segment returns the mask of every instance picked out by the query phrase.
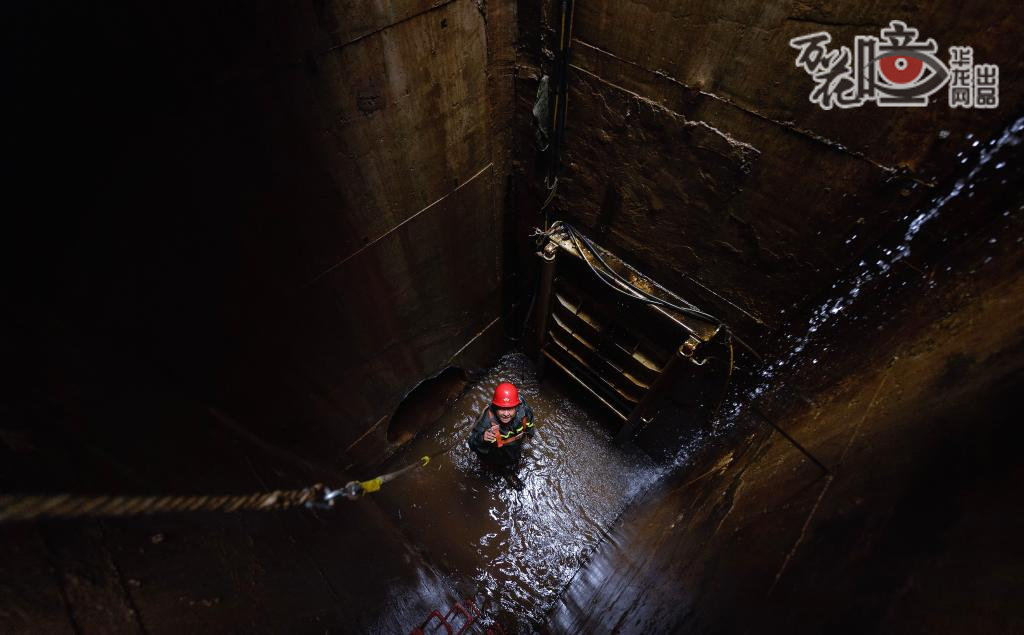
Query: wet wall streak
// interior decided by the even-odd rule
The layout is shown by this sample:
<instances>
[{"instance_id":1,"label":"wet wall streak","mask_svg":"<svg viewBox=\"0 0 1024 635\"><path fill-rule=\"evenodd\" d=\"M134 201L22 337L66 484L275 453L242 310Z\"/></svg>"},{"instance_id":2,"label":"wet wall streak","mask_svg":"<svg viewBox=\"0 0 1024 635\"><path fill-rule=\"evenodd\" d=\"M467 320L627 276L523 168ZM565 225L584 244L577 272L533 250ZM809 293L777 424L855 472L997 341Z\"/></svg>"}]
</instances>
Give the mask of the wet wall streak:
<instances>
[{"instance_id":1,"label":"wet wall streak","mask_svg":"<svg viewBox=\"0 0 1024 635\"><path fill-rule=\"evenodd\" d=\"M850 44L855 34L873 34L888 19L904 19L944 47L959 42L974 45L976 56L1013 70L1020 64L1020 41L1012 34L1024 20L1022 12L947 5L880 7L851 1L840 6L792 7L787 4L697 3L596 2L577 7L565 171L554 206L562 216L595 233L603 234L602 243L627 255L645 271L708 308L765 348L790 315L822 297L836 276L848 270L883 237L901 227L902 217L928 202L955 173L957 152L969 133L982 140L995 135L1022 106L1020 86L1005 86L999 111L949 109L944 95L927 108L861 108L826 113L809 102L810 79L794 65L788 38L827 29L836 43ZM529 176L529 148L524 140L524 174Z\"/></svg>"},{"instance_id":2,"label":"wet wall streak","mask_svg":"<svg viewBox=\"0 0 1024 635\"><path fill-rule=\"evenodd\" d=\"M972 137L959 149L962 162L950 183L919 209L900 218L903 226L882 241L848 278L837 279L833 297L794 322L788 350L753 392L739 392L737 406L680 454L684 468L631 511L551 613L549 632L617 628L623 633L714 632L1015 632L1020 629L1018 573L1024 561L1017 537L1024 523L1014 486L1024 467L1013 451L1020 441L1016 401L1024 376L1024 287L1021 282L1024 202L1020 199L1022 131L1019 120L987 138ZM830 468L826 475L753 415L752 404L770 415Z\"/></svg>"},{"instance_id":3,"label":"wet wall streak","mask_svg":"<svg viewBox=\"0 0 1024 635\"><path fill-rule=\"evenodd\" d=\"M885 331L887 323L898 320L902 315L889 302L899 306L899 296L914 292L929 294L968 270L984 269L997 258L1019 248L1021 237L1014 235L1019 219L1019 195L1015 185L1024 180L1021 145L1024 141L1024 118L1016 118L989 138L980 138L970 132L956 155L956 169L949 183L943 185L917 209L902 216L897 227L832 284L825 300L813 310L806 323L795 322L788 325L790 332L781 338L782 355L760 373L759 384L751 394L759 395L771 387L779 369L798 370L808 382L841 371L833 366L822 376L818 359L830 349L838 332L847 340L855 338L867 345ZM958 261L967 253L980 254L981 261L965 265ZM847 239L848 244L857 238L855 231Z\"/></svg>"},{"instance_id":4,"label":"wet wall streak","mask_svg":"<svg viewBox=\"0 0 1024 635\"><path fill-rule=\"evenodd\" d=\"M991 441L1005 434L1012 386L1019 386L1020 289L1009 283L1020 274L1019 158L987 160L983 174L962 182L982 159L981 148L996 144L1023 109L1020 84L1007 87L998 111L952 110L942 97L928 108L824 112L808 102L809 78L795 68L788 38L827 29L840 44L877 31L888 19L903 19L945 46L963 41L991 63L1020 71L1020 11L956 5L823 5L596 2L577 7L566 168L554 206L563 215L669 286L719 314L783 366L755 396L764 410L838 472L827 477L744 409L709 429L680 439L679 463L686 468L627 517L561 597L548 622L550 632L702 632L918 630L1004 632L1018 631L1012 570L1022 565L1012 537L1021 524L1017 513L1001 523L991 510L1017 508L1000 467ZM535 213L544 200L529 124L533 95L550 53L551 16L535 10L523 31L537 47L520 79L521 214ZM950 498L986 501L953 512L942 492L925 492L931 478L955 489ZM944 462L974 477L954 484L935 473ZM985 589L956 598L964 578L985 578ZM758 365L741 357L737 373L756 386ZM845 295L864 272L873 278L851 305ZM745 462L726 461L740 447ZM909 238L911 254L895 258Z\"/></svg>"}]
</instances>

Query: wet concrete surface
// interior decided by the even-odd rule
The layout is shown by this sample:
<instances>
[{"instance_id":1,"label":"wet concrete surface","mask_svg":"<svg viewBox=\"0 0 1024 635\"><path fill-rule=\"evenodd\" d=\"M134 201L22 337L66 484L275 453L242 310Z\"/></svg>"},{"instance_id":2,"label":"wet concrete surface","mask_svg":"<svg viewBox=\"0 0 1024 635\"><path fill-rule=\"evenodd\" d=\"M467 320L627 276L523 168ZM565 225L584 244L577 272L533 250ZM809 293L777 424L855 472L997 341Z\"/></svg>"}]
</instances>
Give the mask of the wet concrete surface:
<instances>
[{"instance_id":1,"label":"wet concrete surface","mask_svg":"<svg viewBox=\"0 0 1024 635\"><path fill-rule=\"evenodd\" d=\"M1022 111L1021 86L1006 82L998 110L950 108L945 90L927 108L880 108L873 106L825 111L807 99L812 86L805 72L796 67L788 39L816 31L830 32L835 45L849 46L856 35L875 35L892 19L903 20L937 42L943 55L954 42L973 46L978 64L984 56L1008 75L1021 65L1019 30L1024 20L1020 7L967 6L954 2L912 3L889 6L853 1L835 3L644 1L599 1L576 5L566 133L558 191L549 208L663 283L734 326L748 342L767 347L786 326L789 315L826 293L838 274L855 267L863 252L903 225L903 217L943 192L959 168L961 146L993 136ZM554 67L543 51L557 47L558 8L520 6L521 32L526 42L520 60L520 140L524 217L546 201L548 190L527 191L540 180L528 158L537 154L530 114L539 78Z\"/></svg>"},{"instance_id":2,"label":"wet concrete surface","mask_svg":"<svg viewBox=\"0 0 1024 635\"><path fill-rule=\"evenodd\" d=\"M185 389L217 401L259 435L283 447L317 436L302 453L328 460L345 451L353 461L377 460L388 445L379 425L417 383L452 364L485 369L502 349L496 324L501 314L501 221L511 116L500 104L512 35L504 29L512 3L418 0L366 4L343 0L286 5L260 0L243 5L186 1L169 5L84 5L73 2L10 6L3 16L12 36L2 42L11 69L10 115L24 122L9 139L12 199L29 200L31 213L20 214L3 234L5 308L27 322L61 321L148 358L173 373ZM60 40L73 57L45 43ZM70 149L63 159L49 149L59 145Z\"/></svg>"},{"instance_id":3,"label":"wet concrete surface","mask_svg":"<svg viewBox=\"0 0 1024 635\"><path fill-rule=\"evenodd\" d=\"M1022 439L1017 402L1024 375L1020 281L1000 286L953 316L916 333L905 330L901 345L874 355L874 364L818 396L815 406L780 419L780 423L832 469L827 476L778 435L761 425L710 451L702 461L673 476L648 493L561 598L543 632L693 633L824 632L849 633L1020 633L1023 626L1021 572L1024 561L1019 539L1024 527L1017 484L1024 475L1017 451ZM969 374L957 374L969 358L977 365Z\"/></svg>"},{"instance_id":4,"label":"wet concrete surface","mask_svg":"<svg viewBox=\"0 0 1024 635\"><path fill-rule=\"evenodd\" d=\"M417 457L452 445L450 452L433 460L428 466L386 486L374 499L389 517L466 598L474 598L481 610L509 633L531 633L579 569L585 563L633 497L656 480L663 470L641 452L612 445L612 431L605 413L579 406L580 396L557 375L550 375L538 384L531 360L519 353L509 353L469 388L447 413L389 464L396 467L414 462ZM496 383L513 381L536 414L536 436L527 442L518 474L525 486L518 492L501 476L484 467L464 442L480 413L489 403Z\"/></svg>"},{"instance_id":5,"label":"wet concrete surface","mask_svg":"<svg viewBox=\"0 0 1024 635\"><path fill-rule=\"evenodd\" d=\"M1020 633L1024 628L1022 583L1024 516L1017 484L1024 473L1020 457L1019 394L1024 381L1024 250L1024 207L1020 199L1020 121L988 139L978 139L961 153L965 172L927 205L902 219L905 229L864 257L846 279L837 280L822 305L793 318L793 328L780 339L781 353L713 427L698 458L645 494L569 587L552 612L543 632L692 633L825 632L850 633ZM826 474L768 426L753 409L755 403L830 468Z\"/></svg>"},{"instance_id":6,"label":"wet concrete surface","mask_svg":"<svg viewBox=\"0 0 1024 635\"><path fill-rule=\"evenodd\" d=\"M452 453L374 496L334 511L40 524L0 528L0 630L19 632L405 632L432 609L469 596L509 631L596 632L1022 632L1019 421L1020 353L1020 207L987 202L965 182L937 219L927 202L950 194L967 145L987 144L1021 108L1019 13L993 5L908 5L891 9L943 45L969 44L1006 77L1000 109L869 109L824 113L807 102L808 80L793 67L788 36L833 29L838 40L878 31L868 3L813 7L662 3L581 3L564 178L552 208L586 226L676 290L688 289L782 353L768 410L835 470L826 477L759 422L744 418L679 441L700 458L667 479L644 457L610 446L606 424L553 376L538 386L522 358L506 358L390 466L455 442ZM0 490L48 493L241 493L327 481L338 485L410 433L384 436L388 415L415 383L446 366L484 363L501 328L499 296L532 280L499 252L512 94L522 112L515 158L525 169L516 227L526 236L546 195L529 192L534 151L529 113L543 56L541 9L528 3L410 1L365 12L346 0L300 6L191 4L124 10L63 3L16 7L12 33L14 129L14 198L34 201L12 230L2 350L15 375L0 406ZM480 469L461 441L498 378L522 381L542 421L524 461L522 493ZM908 258L863 259L881 237L913 228L917 239ZM849 314L856 296L861 310L825 342L804 333ZM1021 181L1019 158L989 181L1015 195ZM801 387L816 400L802 406L783 387ZM238 420L232 428L208 411L213 402ZM523 29L513 52L513 17Z\"/></svg>"},{"instance_id":7,"label":"wet concrete surface","mask_svg":"<svg viewBox=\"0 0 1024 635\"><path fill-rule=\"evenodd\" d=\"M326 511L298 509L273 513L167 514L144 518L47 521L0 526L0 632L20 635L150 633L404 633L434 607L456 595L441 575L415 551L371 499ZM79 331L48 324L46 346L29 348L34 357L19 349L37 340L20 325L4 322L4 332L18 336L2 342L7 359L18 360L19 375L10 385L22 398L5 400L0 425L0 490L5 493L160 494L241 494L303 487L317 481L339 486L349 479L338 465L319 463L263 441L248 431L245 420L228 410L217 415L140 357L113 351Z\"/></svg>"}]
</instances>

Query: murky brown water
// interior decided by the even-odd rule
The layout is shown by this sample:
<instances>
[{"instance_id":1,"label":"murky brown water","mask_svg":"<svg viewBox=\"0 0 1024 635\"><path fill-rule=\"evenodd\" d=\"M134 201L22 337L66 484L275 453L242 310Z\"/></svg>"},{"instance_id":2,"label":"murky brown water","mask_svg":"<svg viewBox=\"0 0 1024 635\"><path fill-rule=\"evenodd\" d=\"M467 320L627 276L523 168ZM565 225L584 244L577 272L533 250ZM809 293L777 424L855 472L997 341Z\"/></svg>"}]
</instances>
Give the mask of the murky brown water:
<instances>
[{"instance_id":1,"label":"murky brown water","mask_svg":"<svg viewBox=\"0 0 1024 635\"><path fill-rule=\"evenodd\" d=\"M451 410L391 463L396 467L453 444L451 452L432 461L430 465L384 487L376 500L429 559L450 577L451 585L476 602L487 616L498 621L508 633L529 633L593 551L632 498L661 474L659 468L645 455L613 445L609 423L597 421L572 401L561 378L551 376L538 386L531 360L520 354L509 354L459 399ZM477 457L463 442L499 381L513 381L537 416L537 434L524 451L520 476L526 487L521 491L512 490L503 479L481 468Z\"/></svg>"}]
</instances>

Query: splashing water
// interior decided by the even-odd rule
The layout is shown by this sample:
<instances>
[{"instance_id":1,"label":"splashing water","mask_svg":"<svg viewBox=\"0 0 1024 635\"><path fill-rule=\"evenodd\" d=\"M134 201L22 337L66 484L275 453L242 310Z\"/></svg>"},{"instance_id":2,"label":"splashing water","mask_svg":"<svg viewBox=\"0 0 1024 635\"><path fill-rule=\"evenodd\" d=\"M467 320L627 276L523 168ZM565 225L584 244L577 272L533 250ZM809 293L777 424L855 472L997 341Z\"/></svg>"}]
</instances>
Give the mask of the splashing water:
<instances>
[{"instance_id":1,"label":"splashing water","mask_svg":"<svg viewBox=\"0 0 1024 635\"><path fill-rule=\"evenodd\" d=\"M857 263L857 271L845 282L833 284L831 289L846 289L842 293L826 300L813 311L808 319L806 331L801 335L785 335L787 348L774 363L769 365L760 372L756 385L746 393L745 399L732 401L714 423L708 435L713 437L722 435L733 426L743 412L745 402L754 400L766 394L781 369L794 367L812 346L812 342L822 330L856 302L867 284L889 274L894 264L910 256L912 243L925 225L939 216L945 206L966 191L972 197L975 184L983 179L983 171L1003 149L1019 145L1024 139L1024 116L1015 120L998 135L984 144L976 140L971 143L970 148L956 154L962 165L974 160L974 164L964 177L957 180L948 192L931 200L926 209L910 218L906 229L898 245L880 250L881 257L872 261L862 260ZM687 446L681 451L676 463L681 465L693 452ZM1006 165L1006 161L998 161L992 168L1001 171ZM846 241L849 245L856 235ZM701 439L697 448L707 440ZM972 135L967 135L968 140L974 139Z\"/></svg>"},{"instance_id":2,"label":"splashing water","mask_svg":"<svg viewBox=\"0 0 1024 635\"><path fill-rule=\"evenodd\" d=\"M639 452L627 452L612 444L606 428L592 419L557 388L546 384L542 395L527 357L511 353L464 394L428 435L420 436L397 458L396 464L453 444L453 450L401 486L386 487L378 499L411 539L425 549L428 558L445 571L459 592L475 601L510 632L530 632L602 541L630 501L670 472L686 464L712 441L728 433L743 411L743 401L734 401L712 425L683 438L675 458L666 465L658 465ZM911 217L898 245L880 251L880 258L859 261L855 274L832 289L845 289L811 311L805 334L787 336L788 349L770 366L761 371L758 383L745 396L750 401L764 395L781 369L795 365L810 349L825 351L827 347L812 347L815 338L859 299L866 285L889 274L893 264L910 256L913 241L925 225L935 219L950 201L973 189L983 170L1003 148L1020 144L1024 130L1024 116L984 145L977 143L957 157L965 164L974 158L975 164L948 192L931 200L926 209ZM500 479L480 469L478 458L463 444L478 415L489 402L492 389L500 381L513 381L538 415L538 437L528 442L520 475L526 487L521 491L512 490ZM1002 170L1006 161L997 161L993 169Z\"/></svg>"},{"instance_id":3,"label":"splashing water","mask_svg":"<svg viewBox=\"0 0 1024 635\"><path fill-rule=\"evenodd\" d=\"M632 498L658 479L662 472L647 456L612 444L607 426L594 420L561 391L558 381L546 382L540 392L530 360L514 352L503 357L495 368L467 391L429 433L413 442L395 464L404 464L415 457L454 444L451 451L411 477L381 491L379 500L413 542L422 546L433 563L446 571L455 586L510 632L530 632L598 545ZM511 489L503 479L481 468L478 457L463 443L499 381L513 381L537 415L537 435L527 442L519 475L525 485L522 491Z\"/></svg>"},{"instance_id":4,"label":"splashing water","mask_svg":"<svg viewBox=\"0 0 1024 635\"><path fill-rule=\"evenodd\" d=\"M983 170L1003 148L1020 145L1024 131L1024 116L1008 126L1003 132L983 145L976 141L971 144L971 148L958 154L964 164L974 157L975 163L966 176L957 180L948 192L931 200L927 208L914 216L910 221L899 244L894 247L880 250L883 257L872 262L861 260L858 264L858 271L845 283L833 284L832 289L845 288L845 293L828 299L814 310L808 320L806 332L800 336L788 335L790 347L775 363L762 371L759 382L747 396L752 399L763 395L774 378L781 369L791 366L808 350L815 335L841 313L853 305L860 296L865 285L889 273L893 264L910 256L912 242L925 225L936 218L947 204L965 192L972 190ZM734 420L742 410L741 404L733 404L728 417ZM995 165L995 169L1002 169L1006 163L1001 161Z\"/></svg>"},{"instance_id":5,"label":"splashing water","mask_svg":"<svg viewBox=\"0 0 1024 635\"><path fill-rule=\"evenodd\" d=\"M917 215L911 222L904 236L903 242L896 248L896 255L892 262L910 256L910 244L923 225L937 216L941 210L948 202L962 193L965 188L973 188L973 183L983 169L999 151L1008 145L1015 146L1021 142L1021 134L1024 130L1024 117L1018 119L1005 129L999 137L991 140L978 151L978 160L967 176L956 181L952 189L946 194L934 200L928 210ZM961 152L958 156L963 155L963 164L969 159L965 152ZM994 167L998 169L1005 167L1005 162L1000 162ZM977 148L979 144L978 140L971 144L971 148Z\"/></svg>"}]
</instances>

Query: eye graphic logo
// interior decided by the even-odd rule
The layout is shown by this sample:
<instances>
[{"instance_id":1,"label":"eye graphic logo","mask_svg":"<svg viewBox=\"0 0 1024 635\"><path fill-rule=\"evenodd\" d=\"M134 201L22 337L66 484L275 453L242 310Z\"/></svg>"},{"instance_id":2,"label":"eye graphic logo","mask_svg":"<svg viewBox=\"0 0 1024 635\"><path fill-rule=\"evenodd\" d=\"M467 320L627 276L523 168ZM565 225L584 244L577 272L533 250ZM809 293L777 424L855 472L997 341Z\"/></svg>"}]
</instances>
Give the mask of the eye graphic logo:
<instances>
[{"instance_id":1,"label":"eye graphic logo","mask_svg":"<svg viewBox=\"0 0 1024 635\"><path fill-rule=\"evenodd\" d=\"M930 52L911 49L895 49L879 55L870 62L875 68L863 69L873 81L869 81L867 85L873 84L877 92L876 103L880 106L923 106L928 104L927 98L942 87L948 79L949 74L944 64ZM865 95L865 101L869 98Z\"/></svg>"},{"instance_id":2,"label":"eye graphic logo","mask_svg":"<svg viewBox=\"0 0 1024 635\"><path fill-rule=\"evenodd\" d=\"M950 86L950 106L996 107L998 103L998 68L993 65L972 66L973 53L970 47L950 47L951 58L949 67L938 58L938 46L934 39L921 40L918 30L907 26L904 22L893 20L878 36L856 36L853 50L844 46L830 51L831 34L819 32L791 39L790 46L798 50L796 66L806 71L816 82L809 99L824 109L857 107L871 101L882 107L905 106L919 107L928 105L930 97L949 82Z\"/></svg>"},{"instance_id":3,"label":"eye graphic logo","mask_svg":"<svg viewBox=\"0 0 1024 635\"><path fill-rule=\"evenodd\" d=\"M912 83L920 77L925 65L925 59L920 59L910 52L900 55L892 55L878 58L877 62L879 71L884 79L895 85L900 85Z\"/></svg>"}]
</instances>

